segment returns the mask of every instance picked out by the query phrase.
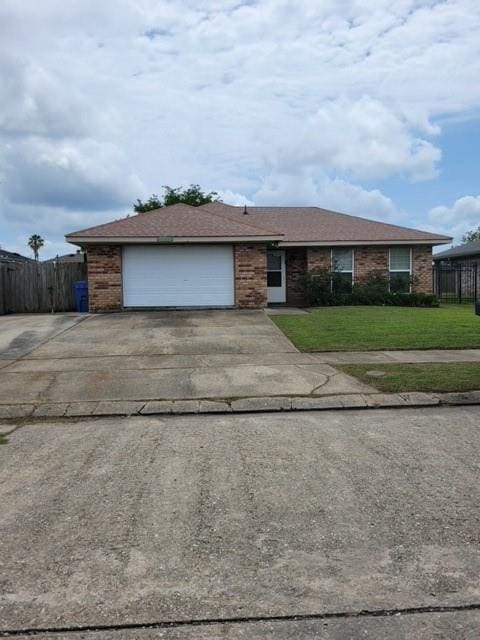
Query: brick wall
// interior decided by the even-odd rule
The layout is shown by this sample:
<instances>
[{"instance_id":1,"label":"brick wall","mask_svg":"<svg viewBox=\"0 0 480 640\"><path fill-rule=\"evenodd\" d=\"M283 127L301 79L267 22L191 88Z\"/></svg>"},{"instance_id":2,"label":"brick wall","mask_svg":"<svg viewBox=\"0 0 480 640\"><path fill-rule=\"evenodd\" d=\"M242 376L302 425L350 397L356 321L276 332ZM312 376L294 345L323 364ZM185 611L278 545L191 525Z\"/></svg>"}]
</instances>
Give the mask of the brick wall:
<instances>
[{"instance_id":1,"label":"brick wall","mask_svg":"<svg viewBox=\"0 0 480 640\"><path fill-rule=\"evenodd\" d=\"M389 247L371 246L362 246L360 247L355 247L355 281L358 282L365 278L370 271L382 271L387 277L389 273ZM412 246L412 274L415 282L412 290L416 292L428 293L432 293L432 246L420 245L418 246Z\"/></svg>"},{"instance_id":2,"label":"brick wall","mask_svg":"<svg viewBox=\"0 0 480 640\"><path fill-rule=\"evenodd\" d=\"M415 292L426 293L432 293L433 288L432 267L432 247L425 245L420 245L412 247L412 268L414 279L414 284L413 289Z\"/></svg>"},{"instance_id":3,"label":"brick wall","mask_svg":"<svg viewBox=\"0 0 480 640\"><path fill-rule=\"evenodd\" d=\"M88 257L89 309L92 312L121 310L122 303L121 246L89 246L87 253ZM235 304L241 308L260 308L267 305L266 244L236 244L234 248L235 262ZM330 269L330 247L318 248L294 248L286 250L286 269L287 303L296 305L302 304L302 293L299 281L305 270L317 267ZM372 246L355 247L354 266L355 281L359 281L372 271L382 271L388 276L388 247ZM424 245L412 246L412 260L413 274L416 281L414 291L426 293L432 293L432 247Z\"/></svg>"},{"instance_id":4,"label":"brick wall","mask_svg":"<svg viewBox=\"0 0 480 640\"><path fill-rule=\"evenodd\" d=\"M331 251L330 247L308 247L306 254L307 269L310 270L317 268L325 269L330 270L331 266Z\"/></svg>"},{"instance_id":5,"label":"brick wall","mask_svg":"<svg viewBox=\"0 0 480 640\"><path fill-rule=\"evenodd\" d=\"M389 246L364 245L354 247L354 282L361 282L372 271L381 272L388 277L389 273ZM412 246L412 274L415 281L412 291L426 293L432 293L432 247L427 245ZM330 247L320 247L318 248L308 248L306 252L306 268L310 270L316 267L330 270ZM287 287L289 280L289 275L287 270Z\"/></svg>"},{"instance_id":6,"label":"brick wall","mask_svg":"<svg viewBox=\"0 0 480 640\"><path fill-rule=\"evenodd\" d=\"M381 272L388 277L389 261L389 247L369 245L354 247L354 282L360 282L366 278L371 271Z\"/></svg>"},{"instance_id":7,"label":"brick wall","mask_svg":"<svg viewBox=\"0 0 480 640\"><path fill-rule=\"evenodd\" d=\"M100 245L88 247L87 252L87 262L89 297L89 312L110 311L116 311L121 309L122 303L121 249L119 246Z\"/></svg>"},{"instance_id":8,"label":"brick wall","mask_svg":"<svg viewBox=\"0 0 480 640\"><path fill-rule=\"evenodd\" d=\"M243 308L260 308L267 306L267 286L266 263L266 244L239 244L234 246L235 272L235 302L238 307Z\"/></svg>"},{"instance_id":9,"label":"brick wall","mask_svg":"<svg viewBox=\"0 0 480 640\"><path fill-rule=\"evenodd\" d=\"M304 303L304 295L303 288L300 283L302 277L305 273L307 269L307 253L305 248L293 248L291 249L286 249L286 293L287 303L293 305L300 305Z\"/></svg>"}]
</instances>

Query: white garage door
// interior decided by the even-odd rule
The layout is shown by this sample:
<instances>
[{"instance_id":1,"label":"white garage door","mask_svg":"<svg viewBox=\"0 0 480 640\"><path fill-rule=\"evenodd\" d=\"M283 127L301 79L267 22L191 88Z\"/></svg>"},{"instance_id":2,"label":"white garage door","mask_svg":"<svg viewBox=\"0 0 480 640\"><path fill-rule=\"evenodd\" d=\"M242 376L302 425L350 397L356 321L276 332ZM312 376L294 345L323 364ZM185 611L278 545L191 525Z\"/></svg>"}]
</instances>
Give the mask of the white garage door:
<instances>
[{"instance_id":1,"label":"white garage door","mask_svg":"<svg viewBox=\"0 0 480 640\"><path fill-rule=\"evenodd\" d=\"M233 252L231 245L220 245L188 246L184 245L164 246L141 246L124 246L122 263L123 277L123 303L125 307L186 307L209 306L234 306L234 297Z\"/></svg>"}]
</instances>

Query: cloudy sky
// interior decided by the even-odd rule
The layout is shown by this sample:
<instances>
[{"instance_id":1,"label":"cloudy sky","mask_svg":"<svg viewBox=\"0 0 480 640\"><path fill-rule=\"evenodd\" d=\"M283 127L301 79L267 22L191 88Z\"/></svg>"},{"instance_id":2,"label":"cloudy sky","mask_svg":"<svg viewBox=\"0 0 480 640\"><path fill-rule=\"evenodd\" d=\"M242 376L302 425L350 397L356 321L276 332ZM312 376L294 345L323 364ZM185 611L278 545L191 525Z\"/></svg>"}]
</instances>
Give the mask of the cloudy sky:
<instances>
[{"instance_id":1,"label":"cloudy sky","mask_svg":"<svg viewBox=\"0 0 480 640\"><path fill-rule=\"evenodd\" d=\"M218 191L231 204L315 205L453 235L458 243L464 230L480 225L480 2L472 0L181 0L0 0L0 246L27 254L26 239L34 232L46 238L43 258L73 250L63 242L64 233L128 214L135 199L161 192L161 187L198 183L205 189Z\"/></svg>"}]
</instances>

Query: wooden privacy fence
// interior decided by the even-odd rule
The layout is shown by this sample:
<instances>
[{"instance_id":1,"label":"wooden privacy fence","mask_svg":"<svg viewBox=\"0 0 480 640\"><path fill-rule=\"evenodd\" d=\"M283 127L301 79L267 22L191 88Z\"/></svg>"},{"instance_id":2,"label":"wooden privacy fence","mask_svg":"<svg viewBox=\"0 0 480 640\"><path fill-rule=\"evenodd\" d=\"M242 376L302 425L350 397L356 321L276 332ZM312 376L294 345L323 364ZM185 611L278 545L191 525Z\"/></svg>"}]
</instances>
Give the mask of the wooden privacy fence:
<instances>
[{"instance_id":1,"label":"wooden privacy fence","mask_svg":"<svg viewBox=\"0 0 480 640\"><path fill-rule=\"evenodd\" d=\"M15 313L66 311L75 310L74 289L73 285L75 281L86 280L86 264L80 263L32 263L0 262L0 314Z\"/></svg>"}]
</instances>

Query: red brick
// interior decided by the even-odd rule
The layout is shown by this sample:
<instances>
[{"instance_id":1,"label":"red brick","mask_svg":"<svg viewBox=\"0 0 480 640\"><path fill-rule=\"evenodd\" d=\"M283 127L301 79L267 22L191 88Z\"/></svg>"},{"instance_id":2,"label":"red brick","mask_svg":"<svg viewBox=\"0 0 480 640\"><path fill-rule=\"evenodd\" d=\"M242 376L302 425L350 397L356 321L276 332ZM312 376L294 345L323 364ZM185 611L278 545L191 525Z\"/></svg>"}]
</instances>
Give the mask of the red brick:
<instances>
[{"instance_id":1,"label":"red brick","mask_svg":"<svg viewBox=\"0 0 480 640\"><path fill-rule=\"evenodd\" d=\"M238 308L261 308L267 306L267 285L266 262L266 244L253 244L239 244L234 246L235 276L235 303Z\"/></svg>"},{"instance_id":2,"label":"red brick","mask_svg":"<svg viewBox=\"0 0 480 640\"><path fill-rule=\"evenodd\" d=\"M121 309L122 305L121 249L120 246L101 245L97 246L93 245L88 247L87 252L87 261L89 296L89 311L93 313L103 311L117 311Z\"/></svg>"}]
</instances>

